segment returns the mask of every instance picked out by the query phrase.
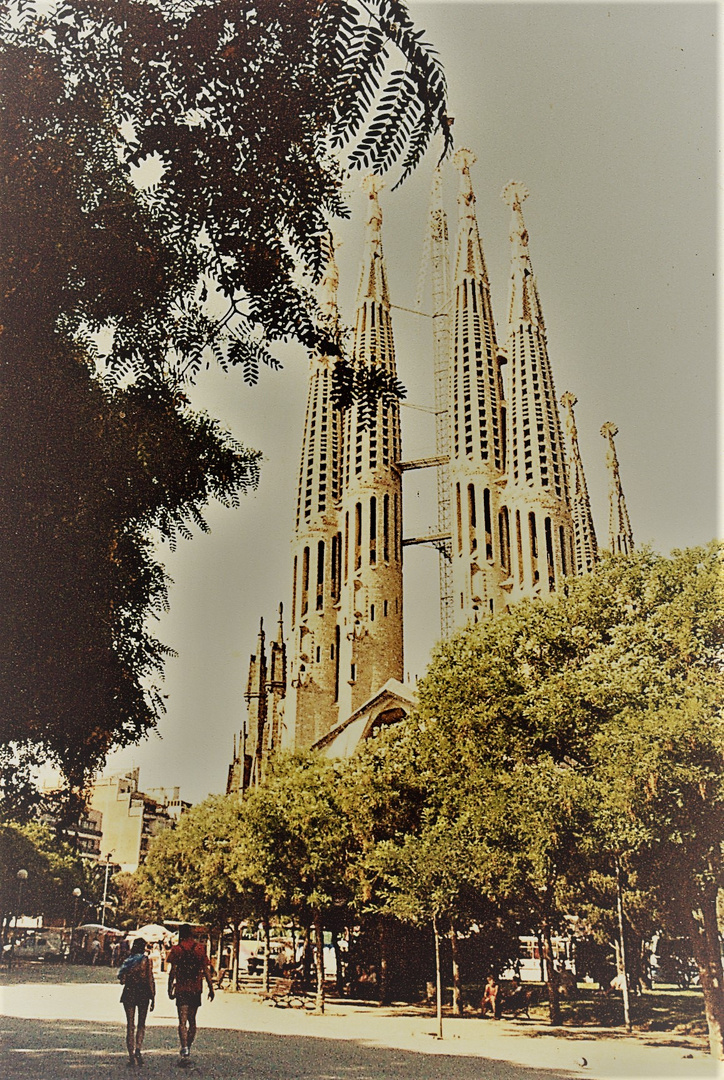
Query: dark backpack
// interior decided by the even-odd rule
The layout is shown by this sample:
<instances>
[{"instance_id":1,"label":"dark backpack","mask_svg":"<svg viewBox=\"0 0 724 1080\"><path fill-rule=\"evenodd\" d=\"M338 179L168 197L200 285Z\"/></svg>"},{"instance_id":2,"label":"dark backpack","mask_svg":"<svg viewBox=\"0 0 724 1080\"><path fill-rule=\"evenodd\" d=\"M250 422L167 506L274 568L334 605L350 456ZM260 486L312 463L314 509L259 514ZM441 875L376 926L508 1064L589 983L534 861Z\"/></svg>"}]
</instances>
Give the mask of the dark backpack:
<instances>
[{"instance_id":1,"label":"dark backpack","mask_svg":"<svg viewBox=\"0 0 724 1080\"><path fill-rule=\"evenodd\" d=\"M147 983L148 979L146 963L148 962L148 957L143 957L141 960L128 967L123 974L123 983L125 987L137 988Z\"/></svg>"},{"instance_id":2,"label":"dark backpack","mask_svg":"<svg viewBox=\"0 0 724 1080\"><path fill-rule=\"evenodd\" d=\"M179 983L190 983L197 979L202 971L204 964L196 946L189 948L180 945L180 954L177 958L175 966L176 970L176 981Z\"/></svg>"}]
</instances>

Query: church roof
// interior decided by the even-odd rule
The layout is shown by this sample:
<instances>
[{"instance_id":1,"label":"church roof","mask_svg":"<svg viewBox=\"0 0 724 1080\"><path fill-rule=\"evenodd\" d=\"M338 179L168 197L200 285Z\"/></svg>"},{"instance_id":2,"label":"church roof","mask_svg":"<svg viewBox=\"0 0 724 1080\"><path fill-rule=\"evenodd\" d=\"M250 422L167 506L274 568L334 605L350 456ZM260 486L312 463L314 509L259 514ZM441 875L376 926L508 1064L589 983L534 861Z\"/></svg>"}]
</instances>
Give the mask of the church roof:
<instances>
[{"instance_id":1,"label":"church roof","mask_svg":"<svg viewBox=\"0 0 724 1080\"><path fill-rule=\"evenodd\" d=\"M416 695L414 690L396 679L391 678L362 705L349 716L336 725L313 745L312 749L321 750L328 757L350 757L359 744L367 739L379 728L398 721L411 712L416 704Z\"/></svg>"}]
</instances>

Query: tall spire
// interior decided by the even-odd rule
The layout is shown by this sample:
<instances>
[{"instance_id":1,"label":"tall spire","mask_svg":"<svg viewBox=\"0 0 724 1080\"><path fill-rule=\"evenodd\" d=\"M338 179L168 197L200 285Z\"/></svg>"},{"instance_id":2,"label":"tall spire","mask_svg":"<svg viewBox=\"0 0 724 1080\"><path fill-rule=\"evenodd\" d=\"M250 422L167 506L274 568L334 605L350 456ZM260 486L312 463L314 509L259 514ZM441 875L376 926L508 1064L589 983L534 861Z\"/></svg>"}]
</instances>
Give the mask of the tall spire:
<instances>
[{"instance_id":1,"label":"tall spire","mask_svg":"<svg viewBox=\"0 0 724 1080\"><path fill-rule=\"evenodd\" d=\"M456 260L454 279L456 283L460 281L467 275L483 282L488 282L488 275L482 248L475 209L475 197L469 168L477 162L476 156L470 149L462 148L454 155L453 163L460 173L458 201L458 215L459 221L458 230Z\"/></svg>"},{"instance_id":2,"label":"tall spire","mask_svg":"<svg viewBox=\"0 0 724 1080\"><path fill-rule=\"evenodd\" d=\"M511 229L512 260L511 288L509 314L509 323L526 322L539 327L545 335L545 327L536 282L533 273L529 247L529 239L522 212L522 204L530 194L526 186L516 181L510 181L503 190L502 197L511 207L513 219Z\"/></svg>"},{"instance_id":3,"label":"tall spire","mask_svg":"<svg viewBox=\"0 0 724 1080\"><path fill-rule=\"evenodd\" d=\"M389 296L386 270L383 256L381 228L382 224L382 213L379 201L379 193L383 186L381 178L374 174L368 174L361 183L368 196L366 215L365 244L360 276L357 298L358 305L366 300L378 301L389 308Z\"/></svg>"},{"instance_id":4,"label":"tall spire","mask_svg":"<svg viewBox=\"0 0 724 1080\"><path fill-rule=\"evenodd\" d=\"M402 501L401 474L398 466L401 456L399 402L379 399L372 413L354 403L345 412L340 526L343 538L342 583L339 612L338 684L340 717L348 716L391 678L403 679L402 620L401 511ZM397 376L387 277L382 246L382 213L378 197L381 184L379 178L371 175L362 182L368 197L365 225L365 241L357 298L353 345L353 361L359 368L384 369L393 380Z\"/></svg>"},{"instance_id":5,"label":"tall spire","mask_svg":"<svg viewBox=\"0 0 724 1080\"><path fill-rule=\"evenodd\" d=\"M505 432L501 356L496 337L488 276L479 233L470 169L477 159L469 149L459 149L452 162L459 171L458 220L454 282L454 323L451 354L451 393L450 414L451 446L449 472L451 489L453 604L454 621L459 625L505 605L507 598L500 585L509 577L510 550L507 511L500 499L505 463Z\"/></svg>"},{"instance_id":6,"label":"tall spire","mask_svg":"<svg viewBox=\"0 0 724 1080\"><path fill-rule=\"evenodd\" d=\"M524 185L512 180L503 190L502 197L511 207L511 285L507 350L511 371L510 380L511 398L508 418L509 440L509 485L516 508L515 530L518 555L513 599L532 593L554 592L560 578L572 572L574 563L571 511L563 439L547 345L546 330L530 257L527 231L522 212L522 202L529 195Z\"/></svg>"},{"instance_id":7,"label":"tall spire","mask_svg":"<svg viewBox=\"0 0 724 1080\"><path fill-rule=\"evenodd\" d=\"M579 575L592 572L597 560L598 552L595 530L588 492L580 451L574 413L574 407L578 400L572 392L565 392L560 400L565 412L565 421L569 442L569 485L571 496L574 539L575 572Z\"/></svg>"},{"instance_id":8,"label":"tall spire","mask_svg":"<svg viewBox=\"0 0 724 1080\"><path fill-rule=\"evenodd\" d=\"M609 472L609 542L611 551L615 554L630 554L634 548L633 536L621 482L617 455L613 438L618 434L618 427L613 422L605 422L601 428L600 434L607 440L606 462Z\"/></svg>"},{"instance_id":9,"label":"tall spire","mask_svg":"<svg viewBox=\"0 0 724 1080\"><path fill-rule=\"evenodd\" d=\"M340 493L340 458L342 439L342 416L332 401L333 358L315 353L310 356L308 393L301 453L294 536L292 541L293 587L291 614L291 647L290 686L285 707L288 720L284 736L298 748L306 748L335 723L337 716L336 700L337 664L335 641L341 565L341 538L338 508ZM327 264L320 287L320 305L323 318L335 330L339 321L337 302L338 272L335 257L335 242L330 233ZM280 643L273 653L286 681L286 655ZM280 607L278 642L283 642Z\"/></svg>"}]
</instances>

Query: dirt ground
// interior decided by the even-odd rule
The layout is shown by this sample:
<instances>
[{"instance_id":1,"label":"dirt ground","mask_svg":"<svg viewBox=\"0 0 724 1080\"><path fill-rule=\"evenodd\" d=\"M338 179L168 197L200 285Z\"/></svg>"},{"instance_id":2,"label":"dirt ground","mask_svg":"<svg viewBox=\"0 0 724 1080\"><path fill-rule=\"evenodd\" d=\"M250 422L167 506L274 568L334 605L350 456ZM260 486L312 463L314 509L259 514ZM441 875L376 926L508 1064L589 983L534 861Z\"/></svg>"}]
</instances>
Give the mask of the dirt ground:
<instances>
[{"instance_id":1,"label":"dirt ground","mask_svg":"<svg viewBox=\"0 0 724 1080\"><path fill-rule=\"evenodd\" d=\"M556 1080L579 1076L599 1080L634 1080L642 1077L696 1080L723 1075L702 1048L701 1040L659 1032L629 1036L619 1031L571 1028L557 1029L527 1020L497 1021L474 1018L444 1018L442 1040L438 1039L435 1018L424 1010L332 1001L323 1017L299 1010L272 1007L246 994L219 993L212 1004L205 1000L199 1015L199 1035L186 1073L218 1080L422 1080ZM124 1043L124 1020L116 974L108 969L51 967L17 970L0 978L0 1075L6 1080L61 1080L129 1075ZM141 1073L151 1078L179 1077L175 1010L162 981L158 985L157 1008L150 1018Z\"/></svg>"}]
</instances>

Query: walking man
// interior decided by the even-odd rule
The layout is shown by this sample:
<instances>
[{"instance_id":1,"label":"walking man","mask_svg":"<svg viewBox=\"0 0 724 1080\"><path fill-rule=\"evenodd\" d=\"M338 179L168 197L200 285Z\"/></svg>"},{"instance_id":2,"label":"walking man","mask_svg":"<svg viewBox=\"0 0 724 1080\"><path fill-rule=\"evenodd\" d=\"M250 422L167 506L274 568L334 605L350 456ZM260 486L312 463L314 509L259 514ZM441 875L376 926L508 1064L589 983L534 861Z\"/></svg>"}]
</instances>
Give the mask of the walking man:
<instances>
[{"instance_id":1,"label":"walking man","mask_svg":"<svg viewBox=\"0 0 724 1080\"><path fill-rule=\"evenodd\" d=\"M201 1004L201 998L204 977L208 986L208 995L210 1002L215 998L211 971L205 949L201 944L194 941L189 924L183 924L179 929L179 943L170 950L167 958L169 963L168 992L169 998L175 999L178 1013L178 1028L180 1044L180 1065L185 1066L188 1061L190 1050L196 1035L196 1013Z\"/></svg>"}]
</instances>

